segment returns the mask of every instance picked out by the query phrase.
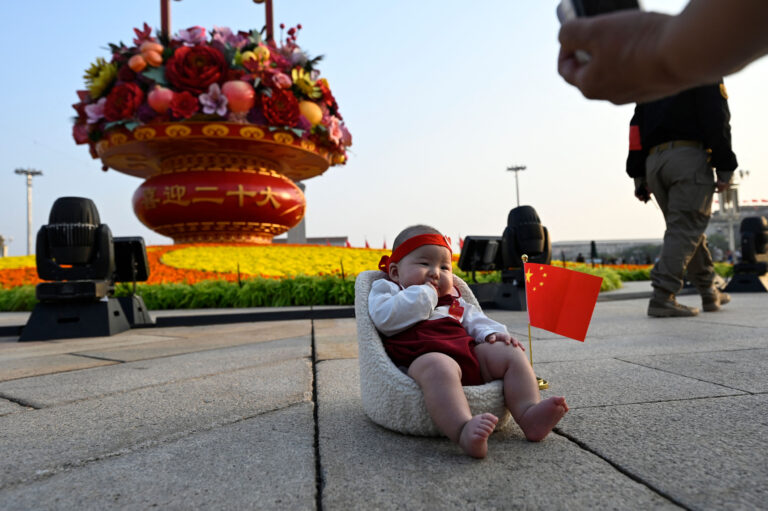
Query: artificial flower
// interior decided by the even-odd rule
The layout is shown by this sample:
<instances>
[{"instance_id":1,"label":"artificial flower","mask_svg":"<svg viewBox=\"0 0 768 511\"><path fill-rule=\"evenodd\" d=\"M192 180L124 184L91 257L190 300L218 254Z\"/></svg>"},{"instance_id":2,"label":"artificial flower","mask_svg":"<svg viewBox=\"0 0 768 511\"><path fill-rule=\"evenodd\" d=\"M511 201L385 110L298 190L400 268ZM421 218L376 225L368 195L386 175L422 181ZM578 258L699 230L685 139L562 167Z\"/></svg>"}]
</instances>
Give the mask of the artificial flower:
<instances>
[{"instance_id":1,"label":"artificial flower","mask_svg":"<svg viewBox=\"0 0 768 511\"><path fill-rule=\"evenodd\" d=\"M279 126L295 126L298 121L300 112L297 99L293 93L287 89L273 89L271 96L264 96L262 100L263 109L263 113L266 119L272 124Z\"/></svg>"},{"instance_id":2,"label":"artificial flower","mask_svg":"<svg viewBox=\"0 0 768 511\"><path fill-rule=\"evenodd\" d=\"M276 87L286 89L292 86L292 82L290 77L284 73L280 72L275 72L277 73L272 74L272 81Z\"/></svg>"},{"instance_id":3,"label":"artificial flower","mask_svg":"<svg viewBox=\"0 0 768 511\"><path fill-rule=\"evenodd\" d=\"M322 78L316 82L319 89L320 89L322 97L322 102L327 106L331 113L335 115L341 119L342 118L338 111L338 106L334 96L331 92L328 82L325 78Z\"/></svg>"},{"instance_id":4,"label":"artificial flower","mask_svg":"<svg viewBox=\"0 0 768 511\"><path fill-rule=\"evenodd\" d=\"M165 71L166 77L171 84L181 91L188 91L196 95L206 92L211 83L219 83L227 74L228 67L222 53L218 49L205 45L185 46L177 49L171 58L166 62Z\"/></svg>"},{"instance_id":5,"label":"artificial flower","mask_svg":"<svg viewBox=\"0 0 768 511\"><path fill-rule=\"evenodd\" d=\"M110 92L106 98L104 109L104 116L106 120L112 122L132 118L138 108L144 100L144 93L140 87L133 82L117 84Z\"/></svg>"},{"instance_id":6,"label":"artificial flower","mask_svg":"<svg viewBox=\"0 0 768 511\"><path fill-rule=\"evenodd\" d=\"M108 98L101 98L97 103L93 103L85 106L85 112L87 116L87 124L93 124L99 121L104 118L104 109L107 99Z\"/></svg>"},{"instance_id":7,"label":"artificial flower","mask_svg":"<svg viewBox=\"0 0 768 511\"><path fill-rule=\"evenodd\" d=\"M214 26L212 38L212 42L222 47L220 48L230 47L239 49L246 45L248 41L247 37L241 34L235 34L227 27L220 27Z\"/></svg>"},{"instance_id":8,"label":"artificial flower","mask_svg":"<svg viewBox=\"0 0 768 511\"><path fill-rule=\"evenodd\" d=\"M225 95L221 91L221 87L215 83L210 85L207 93L203 93L199 97L200 102L203 106L203 113L208 114L216 114L222 116L226 115L228 101Z\"/></svg>"},{"instance_id":9,"label":"artificial flower","mask_svg":"<svg viewBox=\"0 0 768 511\"><path fill-rule=\"evenodd\" d=\"M173 117L179 119L186 119L198 112L198 101L197 97L187 91L183 91L174 95L170 105L170 112Z\"/></svg>"},{"instance_id":10,"label":"artificial flower","mask_svg":"<svg viewBox=\"0 0 768 511\"><path fill-rule=\"evenodd\" d=\"M298 89L308 97L313 98L317 98L322 97L322 93L311 78L310 74L306 72L303 68L293 68L291 73L293 84L297 86Z\"/></svg>"},{"instance_id":11,"label":"artificial flower","mask_svg":"<svg viewBox=\"0 0 768 511\"><path fill-rule=\"evenodd\" d=\"M340 125L339 119L334 116L330 116L330 123L328 127L328 136L331 141L336 144L340 145L343 135Z\"/></svg>"},{"instance_id":12,"label":"artificial flower","mask_svg":"<svg viewBox=\"0 0 768 511\"><path fill-rule=\"evenodd\" d=\"M206 31L204 27L198 26L194 26L187 29L179 30L178 36L181 41L188 45L196 45L204 43L206 38Z\"/></svg>"},{"instance_id":13,"label":"artificial flower","mask_svg":"<svg viewBox=\"0 0 768 511\"><path fill-rule=\"evenodd\" d=\"M143 25L143 30L139 30L138 28L134 28L134 33L136 34L136 38L133 39L134 44L138 47L145 42L155 42L156 38L151 35L152 30L150 26L145 22Z\"/></svg>"},{"instance_id":14,"label":"artificial flower","mask_svg":"<svg viewBox=\"0 0 768 511\"><path fill-rule=\"evenodd\" d=\"M102 58L97 58L96 62L91 64L90 68L86 70L84 76L91 98L96 99L102 96L103 94L115 79L117 75L117 65L113 63L108 63Z\"/></svg>"}]
</instances>

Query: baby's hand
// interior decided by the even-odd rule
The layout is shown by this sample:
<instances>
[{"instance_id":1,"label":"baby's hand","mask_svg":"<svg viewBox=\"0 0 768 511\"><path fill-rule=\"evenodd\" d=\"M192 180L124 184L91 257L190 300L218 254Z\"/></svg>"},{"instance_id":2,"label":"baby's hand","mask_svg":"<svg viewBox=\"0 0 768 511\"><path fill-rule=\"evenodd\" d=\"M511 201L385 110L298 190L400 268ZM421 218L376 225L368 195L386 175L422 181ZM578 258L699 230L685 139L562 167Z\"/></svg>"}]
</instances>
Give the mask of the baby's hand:
<instances>
[{"instance_id":1,"label":"baby's hand","mask_svg":"<svg viewBox=\"0 0 768 511\"><path fill-rule=\"evenodd\" d=\"M515 338L504 332L495 332L497 333L490 334L486 337L485 341L492 344L499 340L504 342L508 345L510 344L525 351L524 346Z\"/></svg>"}]
</instances>

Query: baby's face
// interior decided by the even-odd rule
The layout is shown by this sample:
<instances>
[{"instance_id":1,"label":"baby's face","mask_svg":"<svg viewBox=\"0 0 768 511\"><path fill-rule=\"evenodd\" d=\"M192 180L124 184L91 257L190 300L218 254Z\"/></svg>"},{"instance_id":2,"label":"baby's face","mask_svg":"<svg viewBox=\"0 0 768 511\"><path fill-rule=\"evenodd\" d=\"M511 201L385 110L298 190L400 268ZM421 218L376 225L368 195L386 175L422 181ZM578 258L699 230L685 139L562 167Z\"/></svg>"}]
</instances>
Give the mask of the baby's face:
<instances>
[{"instance_id":1,"label":"baby's face","mask_svg":"<svg viewBox=\"0 0 768 511\"><path fill-rule=\"evenodd\" d=\"M423 245L408 254L399 261L390 266L390 278L404 288L414 285L431 284L436 290L439 297L450 294L453 288L453 279L451 253L447 248L437 245Z\"/></svg>"}]
</instances>

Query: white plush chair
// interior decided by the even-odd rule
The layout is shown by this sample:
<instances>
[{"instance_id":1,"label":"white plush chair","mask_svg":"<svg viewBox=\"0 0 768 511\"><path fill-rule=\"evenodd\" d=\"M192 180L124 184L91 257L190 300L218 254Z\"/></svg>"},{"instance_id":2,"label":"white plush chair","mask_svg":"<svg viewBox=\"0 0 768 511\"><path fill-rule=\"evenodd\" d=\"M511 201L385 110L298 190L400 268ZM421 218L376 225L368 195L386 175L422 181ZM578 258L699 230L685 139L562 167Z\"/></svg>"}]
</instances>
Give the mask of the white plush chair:
<instances>
[{"instance_id":1,"label":"white plush chair","mask_svg":"<svg viewBox=\"0 0 768 511\"><path fill-rule=\"evenodd\" d=\"M424 436L438 436L442 435L428 414L420 388L416 382L397 368L386 353L381 338L372 321L368 312L368 298L373 281L386 277L382 271L364 271L357 276L355 288L355 307L359 352L360 379L362 403L365 413L376 423L386 428L408 434ZM473 415L488 412L498 416L497 430L509 423L510 415L504 405L502 382L497 380L480 386L465 386L464 391ZM478 302L466 283L454 275L456 287L460 290L462 297L469 303L479 306Z\"/></svg>"}]
</instances>

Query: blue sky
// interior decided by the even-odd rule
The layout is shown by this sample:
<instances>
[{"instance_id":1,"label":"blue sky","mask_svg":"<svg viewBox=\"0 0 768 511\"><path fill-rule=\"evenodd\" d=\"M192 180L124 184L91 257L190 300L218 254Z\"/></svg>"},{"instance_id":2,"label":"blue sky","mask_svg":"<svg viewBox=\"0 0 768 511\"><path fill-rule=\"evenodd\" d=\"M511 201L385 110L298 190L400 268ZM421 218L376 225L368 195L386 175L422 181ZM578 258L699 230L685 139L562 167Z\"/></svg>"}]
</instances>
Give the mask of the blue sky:
<instances>
[{"instance_id":1,"label":"blue sky","mask_svg":"<svg viewBox=\"0 0 768 511\"><path fill-rule=\"evenodd\" d=\"M298 43L312 55L326 55L319 68L329 81L354 140L348 164L306 181L308 236L349 236L352 245L362 246L366 239L374 246L390 243L401 228L414 223L430 223L454 238L473 234L500 235L509 210L515 206L515 176L505 168L520 163L528 168L519 174L521 204L534 205L554 241L661 237L664 223L655 205L636 202L624 166L632 107L589 101L561 80L556 71L557 37L556 1L488 0L480 2L394 0L389 2L275 0L275 24L303 24ZM24 178L13 173L16 167L43 169L44 175L34 179L34 232L46 221L54 199L67 195L89 196L96 202L102 218L116 236L143 236L148 244L167 244L172 241L147 229L134 217L130 197L142 181L115 171L101 172L101 162L91 159L85 146L76 146L71 137L72 104L77 101L76 90L83 88L82 73L97 56L108 57L107 42L131 42L134 26L161 24L158 0L68 2L31 0L24 2L4 2L0 11L7 23L0 35L3 56L0 143L0 235L11 238L10 255L26 254L26 193ZM740 189L741 198L768 198L768 156L764 120L768 111L763 85L768 82L768 57L725 80L730 94L734 148L742 169L751 170ZM172 28L227 26L236 31L264 26L263 8L248 0L185 0L172 3ZM646 9L679 12L685 1L646 1Z\"/></svg>"}]
</instances>

